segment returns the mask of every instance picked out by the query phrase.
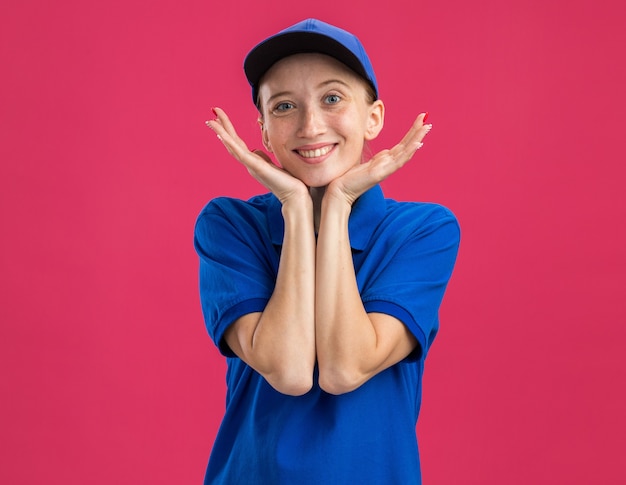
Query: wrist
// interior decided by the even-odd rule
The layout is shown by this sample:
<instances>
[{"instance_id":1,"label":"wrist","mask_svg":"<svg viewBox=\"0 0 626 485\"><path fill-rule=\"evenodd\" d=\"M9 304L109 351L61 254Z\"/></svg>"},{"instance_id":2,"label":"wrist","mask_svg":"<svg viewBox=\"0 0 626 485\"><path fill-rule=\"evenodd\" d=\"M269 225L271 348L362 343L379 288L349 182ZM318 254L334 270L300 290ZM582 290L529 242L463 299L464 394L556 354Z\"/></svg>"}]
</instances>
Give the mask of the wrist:
<instances>
[{"instance_id":1,"label":"wrist","mask_svg":"<svg viewBox=\"0 0 626 485\"><path fill-rule=\"evenodd\" d=\"M322 208L322 212L329 211L341 213L349 215L352 209L352 205L356 199L352 200L352 198L346 196L342 191L333 191L327 190L323 197L321 206Z\"/></svg>"},{"instance_id":2,"label":"wrist","mask_svg":"<svg viewBox=\"0 0 626 485\"><path fill-rule=\"evenodd\" d=\"M297 218L305 218L312 217L313 211L313 202L308 193L306 193L299 195L290 197L282 201L281 211L284 218L292 217Z\"/></svg>"},{"instance_id":3,"label":"wrist","mask_svg":"<svg viewBox=\"0 0 626 485\"><path fill-rule=\"evenodd\" d=\"M349 219L351 212L352 206L346 198L333 196L327 193L322 201L321 210L321 219L320 226L323 226L327 229L333 227L338 228L343 228L347 230Z\"/></svg>"}]
</instances>

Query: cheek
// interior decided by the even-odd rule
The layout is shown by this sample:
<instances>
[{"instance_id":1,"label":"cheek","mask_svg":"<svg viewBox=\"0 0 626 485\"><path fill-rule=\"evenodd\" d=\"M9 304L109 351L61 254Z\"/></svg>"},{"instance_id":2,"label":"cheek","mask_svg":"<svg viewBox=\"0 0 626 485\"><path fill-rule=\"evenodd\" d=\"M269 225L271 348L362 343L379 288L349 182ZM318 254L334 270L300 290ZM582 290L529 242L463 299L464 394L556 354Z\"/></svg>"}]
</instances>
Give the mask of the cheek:
<instances>
[{"instance_id":1,"label":"cheek","mask_svg":"<svg viewBox=\"0 0 626 485\"><path fill-rule=\"evenodd\" d=\"M355 139L352 141L360 141L364 140L367 126L367 121L361 112L356 110L352 110L341 114L341 116L336 116L329 119L329 124L332 124L335 131L340 132Z\"/></svg>"},{"instance_id":2,"label":"cheek","mask_svg":"<svg viewBox=\"0 0 626 485\"><path fill-rule=\"evenodd\" d=\"M283 120L278 121L274 119L272 122L266 123L265 127L266 137L277 146L284 143L290 137L291 133L290 125Z\"/></svg>"}]
</instances>

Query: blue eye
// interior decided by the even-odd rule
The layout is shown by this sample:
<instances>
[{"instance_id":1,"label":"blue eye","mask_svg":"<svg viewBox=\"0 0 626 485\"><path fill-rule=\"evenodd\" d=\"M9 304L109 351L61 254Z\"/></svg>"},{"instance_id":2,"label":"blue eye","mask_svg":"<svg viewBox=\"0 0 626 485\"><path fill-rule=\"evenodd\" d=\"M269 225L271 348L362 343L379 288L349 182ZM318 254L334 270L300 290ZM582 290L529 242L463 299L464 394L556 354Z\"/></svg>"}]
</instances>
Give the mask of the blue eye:
<instances>
[{"instance_id":1,"label":"blue eye","mask_svg":"<svg viewBox=\"0 0 626 485\"><path fill-rule=\"evenodd\" d=\"M275 108L274 107L275 111L286 111L292 108L293 108L293 104L292 104L288 102L281 102L283 103L279 103Z\"/></svg>"},{"instance_id":2,"label":"blue eye","mask_svg":"<svg viewBox=\"0 0 626 485\"><path fill-rule=\"evenodd\" d=\"M330 94L332 95L328 95L325 100L327 104L336 104L341 100L340 96L335 94Z\"/></svg>"}]
</instances>

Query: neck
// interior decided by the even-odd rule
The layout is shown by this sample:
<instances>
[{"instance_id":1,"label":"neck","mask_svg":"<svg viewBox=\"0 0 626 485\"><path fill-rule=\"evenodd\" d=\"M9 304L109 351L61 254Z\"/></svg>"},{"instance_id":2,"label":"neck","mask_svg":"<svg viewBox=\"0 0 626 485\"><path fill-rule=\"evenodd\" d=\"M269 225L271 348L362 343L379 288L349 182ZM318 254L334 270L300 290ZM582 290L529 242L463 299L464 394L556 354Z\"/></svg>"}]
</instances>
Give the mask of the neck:
<instances>
[{"instance_id":1,"label":"neck","mask_svg":"<svg viewBox=\"0 0 626 485\"><path fill-rule=\"evenodd\" d=\"M326 186L322 187L310 187L309 190L310 195L313 202L314 227L316 233L318 232L321 215L321 208L322 200L324 196L326 190Z\"/></svg>"}]
</instances>

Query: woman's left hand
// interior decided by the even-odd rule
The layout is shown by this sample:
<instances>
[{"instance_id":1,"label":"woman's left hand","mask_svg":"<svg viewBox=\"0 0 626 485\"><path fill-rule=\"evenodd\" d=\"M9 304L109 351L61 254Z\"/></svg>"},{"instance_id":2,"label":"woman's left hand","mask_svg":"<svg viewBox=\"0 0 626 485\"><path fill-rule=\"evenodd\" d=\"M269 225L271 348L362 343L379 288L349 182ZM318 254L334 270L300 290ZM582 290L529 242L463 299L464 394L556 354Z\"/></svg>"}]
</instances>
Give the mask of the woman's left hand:
<instances>
[{"instance_id":1,"label":"woman's left hand","mask_svg":"<svg viewBox=\"0 0 626 485\"><path fill-rule=\"evenodd\" d=\"M400 142L392 148L384 150L378 153L367 162L355 166L333 181L326 190L325 197L334 197L345 200L351 206L359 196L398 170L408 162L419 148L423 145L422 141L433 126L429 124L424 124L426 113L419 115L408 132Z\"/></svg>"}]
</instances>

